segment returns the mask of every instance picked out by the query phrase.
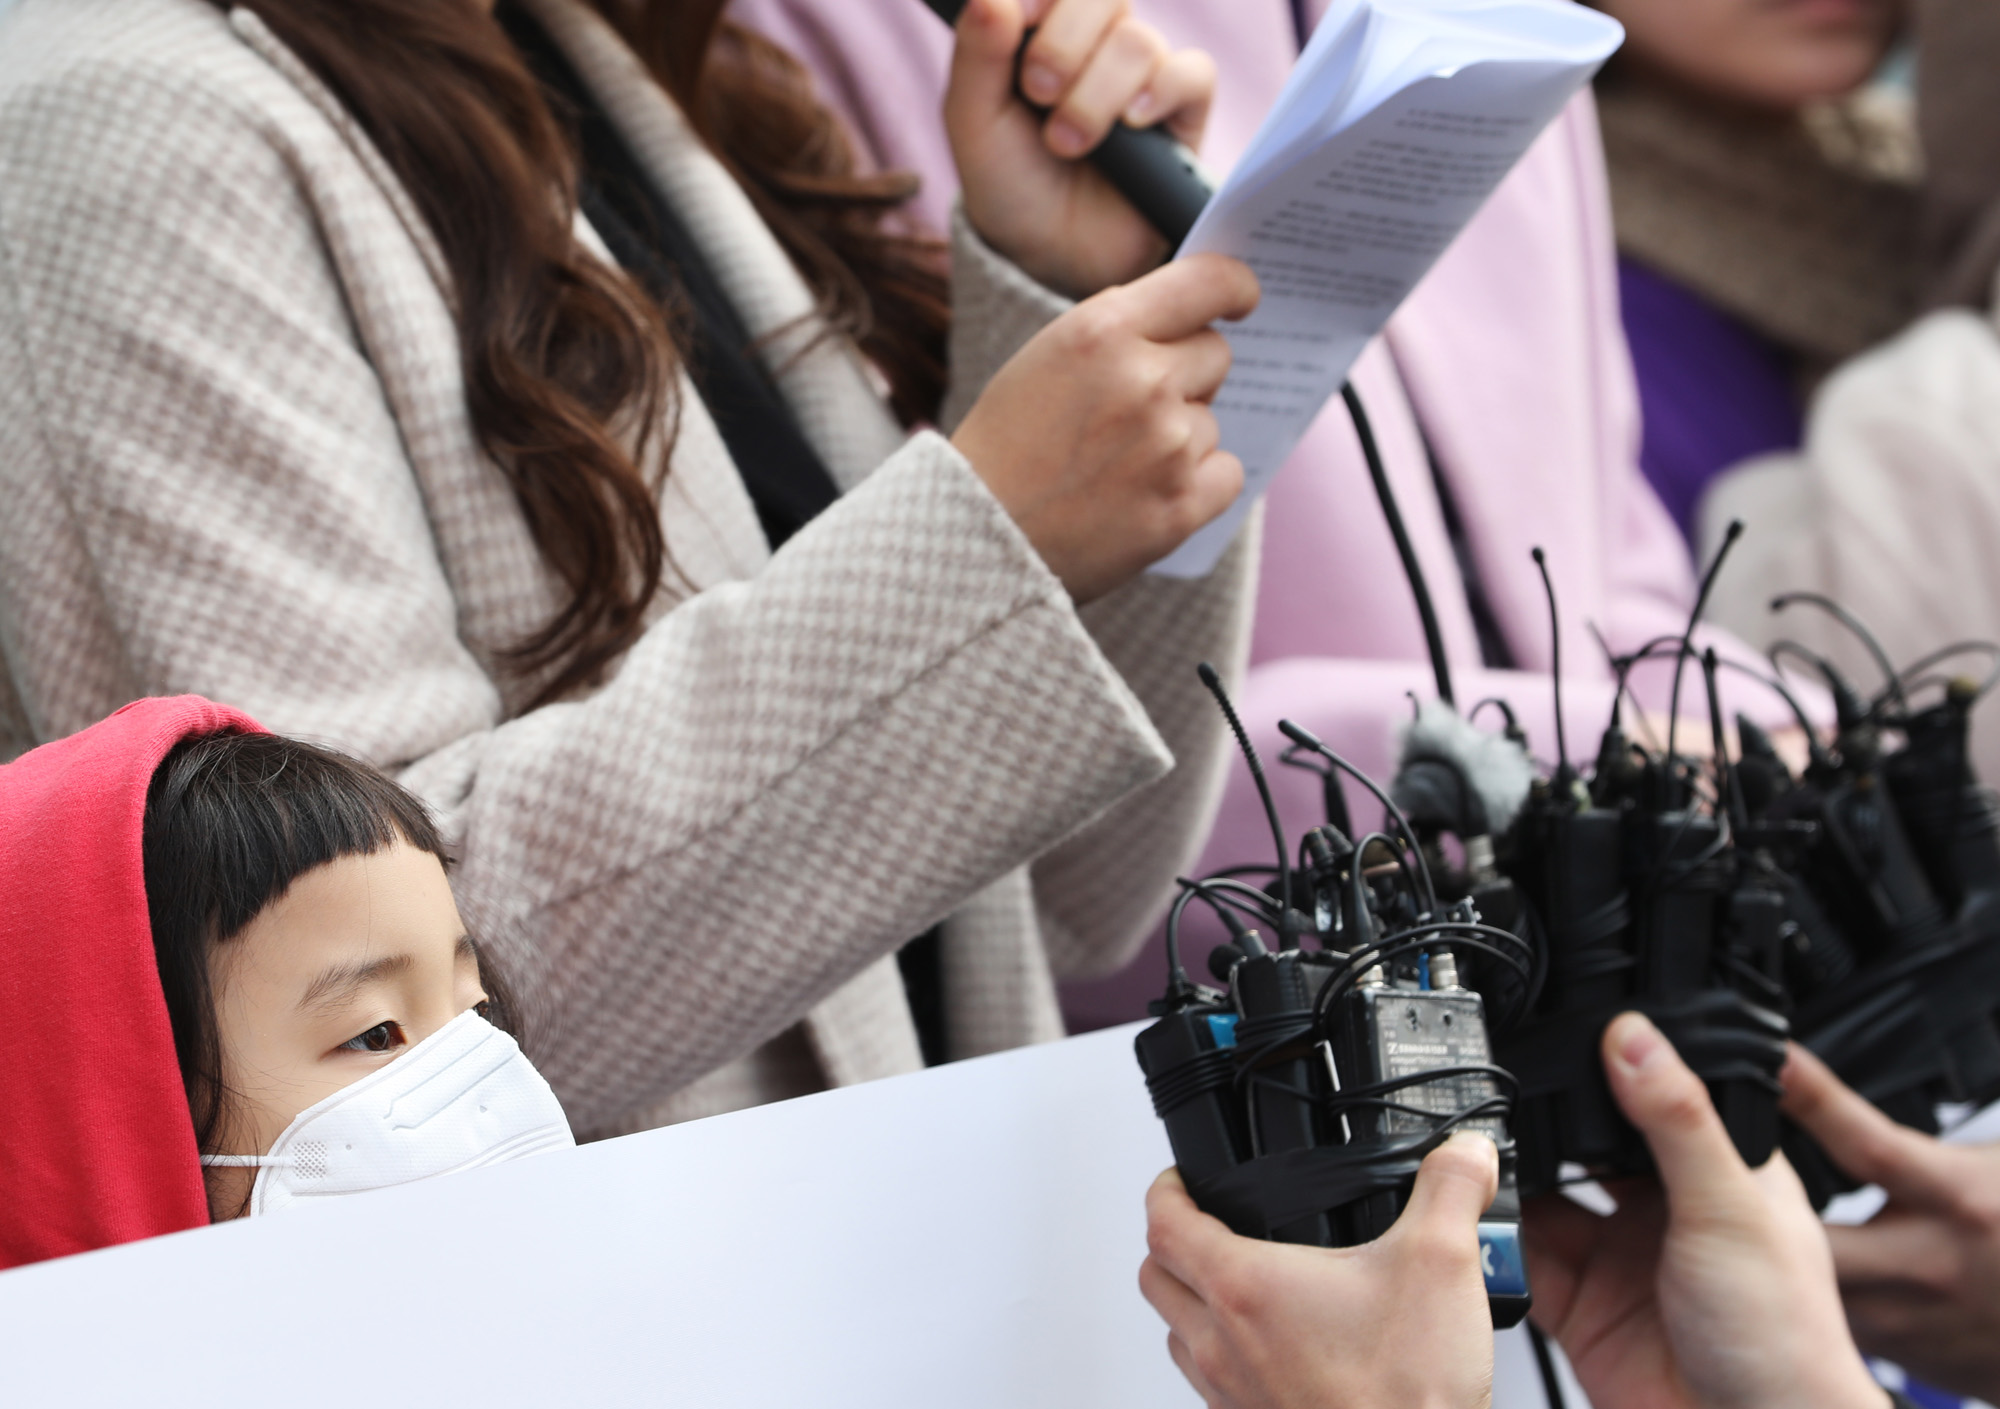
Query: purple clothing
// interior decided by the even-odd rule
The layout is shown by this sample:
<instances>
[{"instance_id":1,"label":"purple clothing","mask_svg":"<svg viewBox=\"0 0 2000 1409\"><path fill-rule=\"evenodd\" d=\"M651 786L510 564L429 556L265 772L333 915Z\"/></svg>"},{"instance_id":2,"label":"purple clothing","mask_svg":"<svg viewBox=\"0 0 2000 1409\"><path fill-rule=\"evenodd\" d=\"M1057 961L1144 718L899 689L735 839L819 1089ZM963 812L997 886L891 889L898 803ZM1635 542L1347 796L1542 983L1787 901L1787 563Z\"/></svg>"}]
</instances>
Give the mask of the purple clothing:
<instances>
[{"instance_id":1,"label":"purple clothing","mask_svg":"<svg viewBox=\"0 0 2000 1409\"><path fill-rule=\"evenodd\" d=\"M1638 382L1643 430L1639 461L1645 475L1690 542L1695 538L1697 509L1709 483L1721 472L1756 455L1799 448L1803 436L1802 414L1790 359L1779 347L1679 283L1627 257L1619 257L1619 278L1622 318Z\"/></svg>"}]
</instances>

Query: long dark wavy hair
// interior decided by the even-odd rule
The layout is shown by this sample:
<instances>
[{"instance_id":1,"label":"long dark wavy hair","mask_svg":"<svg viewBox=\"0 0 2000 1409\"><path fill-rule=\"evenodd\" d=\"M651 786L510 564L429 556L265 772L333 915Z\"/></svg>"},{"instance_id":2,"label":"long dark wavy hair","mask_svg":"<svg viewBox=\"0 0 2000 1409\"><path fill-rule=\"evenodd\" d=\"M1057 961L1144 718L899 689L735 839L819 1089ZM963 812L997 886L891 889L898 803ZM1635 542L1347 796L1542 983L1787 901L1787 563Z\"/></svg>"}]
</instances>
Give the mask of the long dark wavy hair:
<instances>
[{"instance_id":1,"label":"long dark wavy hair","mask_svg":"<svg viewBox=\"0 0 2000 1409\"><path fill-rule=\"evenodd\" d=\"M668 565L648 463L664 464L673 433L675 349L667 316L631 281L585 254L571 234L578 193L573 142L482 0L213 0L254 12L344 103L416 202L450 270L471 421L480 442L510 481L543 558L567 591L561 610L509 652L510 665L537 684L536 704L593 684L636 639ZM774 45L720 17L726 0L586 0L625 38L748 194L814 292L828 325L854 339L888 379L893 408L907 425L934 416L942 394L948 304L939 245L891 230L883 219L916 191L912 176L857 173L852 147L799 64Z\"/></svg>"}]
</instances>

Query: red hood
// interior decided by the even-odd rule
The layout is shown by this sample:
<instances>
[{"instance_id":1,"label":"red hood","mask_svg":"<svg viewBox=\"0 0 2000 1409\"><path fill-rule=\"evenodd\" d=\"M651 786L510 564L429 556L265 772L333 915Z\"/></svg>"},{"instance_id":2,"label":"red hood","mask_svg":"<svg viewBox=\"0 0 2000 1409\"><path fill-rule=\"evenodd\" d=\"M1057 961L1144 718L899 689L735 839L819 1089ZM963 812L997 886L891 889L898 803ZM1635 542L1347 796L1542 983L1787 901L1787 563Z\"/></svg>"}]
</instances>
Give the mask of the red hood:
<instances>
[{"instance_id":1,"label":"red hood","mask_svg":"<svg viewBox=\"0 0 2000 1409\"><path fill-rule=\"evenodd\" d=\"M76 735L43 746L0 768L0 1130L0 1269L191 1227L208 1222L199 1161L153 951L143 874L142 826L147 790L161 758L183 737L230 728L264 732L245 715L194 696L138 700Z\"/></svg>"}]
</instances>

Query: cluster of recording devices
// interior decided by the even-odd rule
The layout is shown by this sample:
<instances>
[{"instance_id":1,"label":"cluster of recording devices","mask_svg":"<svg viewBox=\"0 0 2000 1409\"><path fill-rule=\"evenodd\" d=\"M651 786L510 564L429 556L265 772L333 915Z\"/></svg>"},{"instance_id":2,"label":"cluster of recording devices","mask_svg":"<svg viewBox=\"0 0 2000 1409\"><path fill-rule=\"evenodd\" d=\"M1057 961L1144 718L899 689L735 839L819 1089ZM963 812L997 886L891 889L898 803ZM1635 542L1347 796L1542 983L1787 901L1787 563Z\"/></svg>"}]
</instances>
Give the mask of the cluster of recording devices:
<instances>
[{"instance_id":1,"label":"cluster of recording devices","mask_svg":"<svg viewBox=\"0 0 2000 1409\"><path fill-rule=\"evenodd\" d=\"M1876 652L1885 683L1870 700L1829 661L1789 641L1772 654L1802 660L1830 689L1838 721L1822 738L1775 669L1760 676L1791 707L1811 744L1797 776L1757 726L1739 717L1740 756L1683 757L1674 738L1641 744L1616 714L1590 767L1571 767L1557 706L1558 760L1538 767L1505 701L1457 714L1440 657L1440 694L1407 729L1397 775L1383 788L1290 722L1283 762L1323 772L1327 818L1289 850L1259 764L1212 670L1201 669L1251 763L1279 851L1274 861L1182 883L1169 926L1169 983L1136 1047L1184 1180L1197 1204L1246 1235L1331 1247L1371 1241L1394 1223L1423 1157L1458 1128L1487 1132L1501 1148L1501 1189L1479 1231L1494 1325L1516 1324L1530 1305L1519 1245L1520 1200L1580 1180L1648 1173L1647 1146L1616 1108L1599 1063L1598 1042L1613 1015L1632 1008L1650 1015L1706 1084L1740 1154L1755 1166L1782 1146L1819 1207L1850 1184L1778 1108L1786 1039L1797 1039L1896 1120L1935 1131L1939 1105L2000 1098L2000 810L1968 762L1969 712L1988 686L1942 668L2000 648L1965 643L1898 670ZM1620 683L1639 660L1664 656L1706 688L1713 738L1723 738L1717 672L1743 669L1690 645L1693 629L1614 662ZM1229 937L1209 954L1199 982L1182 966L1181 927L1190 905L1214 912ZM1383 829L1356 834L1339 780L1344 773L1380 802ZM1867 641L1863 627L1824 597L1779 598L1830 612ZM1495 704L1505 727L1479 730L1472 721Z\"/></svg>"}]
</instances>

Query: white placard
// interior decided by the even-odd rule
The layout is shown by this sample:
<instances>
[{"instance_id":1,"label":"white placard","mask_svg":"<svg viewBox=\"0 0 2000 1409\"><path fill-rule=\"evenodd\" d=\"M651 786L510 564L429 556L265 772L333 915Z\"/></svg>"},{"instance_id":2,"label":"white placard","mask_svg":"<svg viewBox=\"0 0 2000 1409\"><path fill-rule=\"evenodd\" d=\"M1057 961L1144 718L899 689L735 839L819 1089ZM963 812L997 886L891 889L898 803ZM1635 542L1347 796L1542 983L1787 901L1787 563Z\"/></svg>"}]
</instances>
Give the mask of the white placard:
<instances>
[{"instance_id":1,"label":"white placard","mask_svg":"<svg viewBox=\"0 0 2000 1409\"><path fill-rule=\"evenodd\" d=\"M1164 1353L1164 1328L1135 1289L1144 1240L1143 1191L1170 1156L1130 1049L1134 1026L430 1182L0 1273L0 1404L210 1409L254 1399L296 1409L355 1409L356 1404L520 1406L864 1406L868 1409L1192 1409L1199 1405ZM1541 1392L1518 1332L1501 1340L1498 1409L1541 1409Z\"/></svg>"}]
</instances>

